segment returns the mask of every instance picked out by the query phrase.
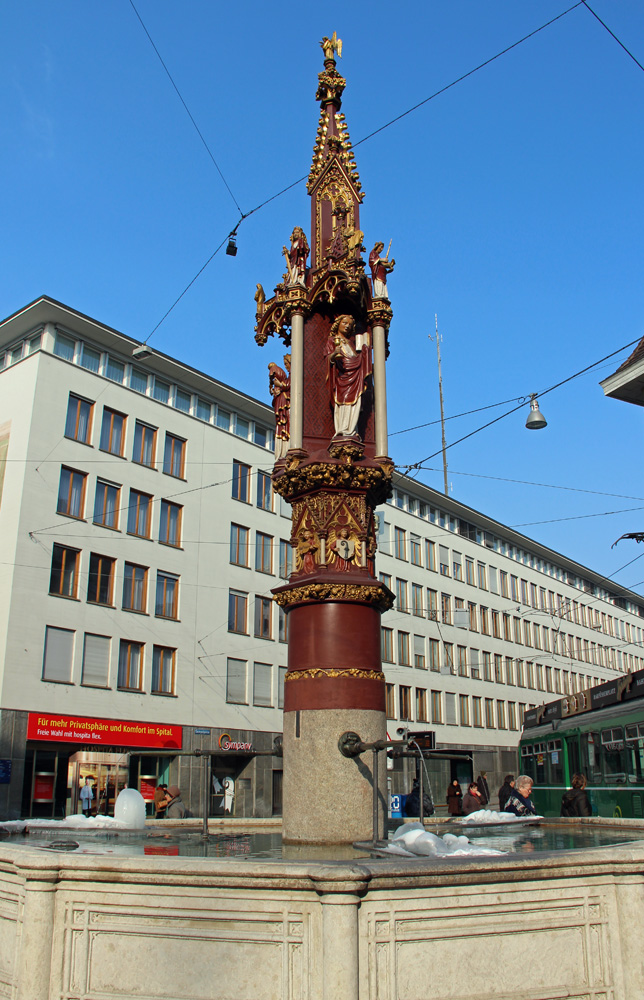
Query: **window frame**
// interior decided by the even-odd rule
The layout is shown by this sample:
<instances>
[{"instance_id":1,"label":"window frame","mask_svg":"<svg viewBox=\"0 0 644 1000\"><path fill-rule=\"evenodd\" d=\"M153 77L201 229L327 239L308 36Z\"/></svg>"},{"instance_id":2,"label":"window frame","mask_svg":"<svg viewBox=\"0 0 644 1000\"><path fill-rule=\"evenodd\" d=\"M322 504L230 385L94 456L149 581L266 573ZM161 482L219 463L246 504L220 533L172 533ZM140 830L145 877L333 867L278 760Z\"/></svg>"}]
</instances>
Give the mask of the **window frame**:
<instances>
[{"instance_id":1,"label":"window frame","mask_svg":"<svg viewBox=\"0 0 644 1000\"><path fill-rule=\"evenodd\" d=\"M130 487L127 522L127 534L135 537L151 539L151 516L154 496ZM145 529L143 532L138 530L142 510L141 499L145 499L147 504L143 512L145 519Z\"/></svg>"},{"instance_id":2,"label":"window frame","mask_svg":"<svg viewBox=\"0 0 644 1000\"><path fill-rule=\"evenodd\" d=\"M186 449L187 440L178 436L166 430L164 447L163 468L163 473L178 479L185 480ZM175 446L179 446L179 460L178 467L179 471L175 471L177 466L175 451Z\"/></svg>"},{"instance_id":3,"label":"window frame","mask_svg":"<svg viewBox=\"0 0 644 1000\"><path fill-rule=\"evenodd\" d=\"M99 450L117 457L123 457L125 443L127 424L127 415L108 406L104 406L100 437ZM115 426L115 418L121 419L121 425L118 431L118 448L114 448ZM106 418L109 414L109 429L106 434Z\"/></svg>"},{"instance_id":4,"label":"window frame","mask_svg":"<svg viewBox=\"0 0 644 1000\"><path fill-rule=\"evenodd\" d=\"M148 424L136 418L133 445L133 452L132 461L142 467L155 469L156 464L156 452L158 428ZM151 452L151 460L148 462L144 460L144 454L146 447L147 431L152 433L152 440L150 448ZM139 455L137 458L137 437L141 431L139 446Z\"/></svg>"},{"instance_id":5,"label":"window frame","mask_svg":"<svg viewBox=\"0 0 644 1000\"><path fill-rule=\"evenodd\" d=\"M182 528L183 506L162 498L160 502L159 531L159 543L174 548L182 548ZM170 515L176 511L176 539L173 540L170 536L170 531L173 520ZM164 519L166 524L165 537L163 537Z\"/></svg>"},{"instance_id":6,"label":"window frame","mask_svg":"<svg viewBox=\"0 0 644 1000\"><path fill-rule=\"evenodd\" d=\"M250 483L252 470L250 466L243 462L233 459L232 490L232 499L245 503L250 503Z\"/></svg>"},{"instance_id":7,"label":"window frame","mask_svg":"<svg viewBox=\"0 0 644 1000\"><path fill-rule=\"evenodd\" d=\"M170 620L178 621L179 589L180 575L159 569L157 570L155 594L155 617Z\"/></svg>"},{"instance_id":8,"label":"window frame","mask_svg":"<svg viewBox=\"0 0 644 1000\"><path fill-rule=\"evenodd\" d=\"M176 648L154 644L153 649L153 656L150 691L152 695L163 696L175 696L176 674ZM166 654L170 654L170 679L169 690L166 690L163 683L165 678L168 667L166 664ZM155 688L155 672L158 680Z\"/></svg>"},{"instance_id":9,"label":"window frame","mask_svg":"<svg viewBox=\"0 0 644 1000\"><path fill-rule=\"evenodd\" d=\"M62 464L61 469L57 502L57 513L61 515L73 518L77 520L84 520L87 479L87 474ZM77 476L81 482L80 495L78 505L79 513L72 513L72 503L74 486ZM67 493L66 509L61 509L61 500L63 481L65 474L69 474L69 479Z\"/></svg>"},{"instance_id":10,"label":"window frame","mask_svg":"<svg viewBox=\"0 0 644 1000\"><path fill-rule=\"evenodd\" d=\"M94 506L92 519L92 523L98 526L106 527L111 530L119 531L120 498L122 489L121 484L117 484L101 478L97 478L96 484ZM97 507L99 500L99 492L102 488L103 494L101 505L102 509L100 518L97 518ZM110 511L110 502L109 498L111 490L116 494ZM114 523L110 523L110 517Z\"/></svg>"},{"instance_id":11,"label":"window frame","mask_svg":"<svg viewBox=\"0 0 644 1000\"><path fill-rule=\"evenodd\" d=\"M65 438L80 443L91 446L91 441L93 426L93 419L95 402L72 392L69 393L67 411L65 423ZM87 422L87 427L85 437L81 437L78 433L81 415L81 409L83 404L88 407ZM76 402L76 411L74 423L74 434L68 433L68 427L70 420L72 400Z\"/></svg>"},{"instance_id":12,"label":"window frame","mask_svg":"<svg viewBox=\"0 0 644 1000\"><path fill-rule=\"evenodd\" d=\"M81 550L66 546L55 542L52 547L52 554L50 574L49 593L52 596L62 597L67 599L78 600L79 568ZM69 589L74 592L65 592L63 585L68 572L66 566L68 553L72 555L74 559L74 566L72 572L72 585ZM62 562L60 568L54 569L54 561L57 550L62 550ZM60 576L60 585L58 589L53 589L54 577L55 573Z\"/></svg>"},{"instance_id":13,"label":"window frame","mask_svg":"<svg viewBox=\"0 0 644 1000\"><path fill-rule=\"evenodd\" d=\"M97 553L90 552L90 559L88 575L87 596L87 603L105 607L114 607L114 593L116 558ZM99 599L105 576L107 577L107 585L109 592L109 599L104 601ZM93 576L96 580L96 585L93 591L91 589ZM98 570L93 569L94 560L98 560ZM104 562L107 567L107 573L104 572ZM96 594L96 597L89 596L92 592Z\"/></svg>"},{"instance_id":14,"label":"window frame","mask_svg":"<svg viewBox=\"0 0 644 1000\"><path fill-rule=\"evenodd\" d=\"M139 613L147 614L148 586L148 579L149 567L127 561L124 562L122 604L122 610ZM136 606L134 595L140 586L142 589L142 596L140 602L140 606ZM130 587L131 599L130 604L126 603L126 588ZM142 571L142 580L137 579L136 570ZM133 574L129 573L130 570L136 571Z\"/></svg>"}]
</instances>

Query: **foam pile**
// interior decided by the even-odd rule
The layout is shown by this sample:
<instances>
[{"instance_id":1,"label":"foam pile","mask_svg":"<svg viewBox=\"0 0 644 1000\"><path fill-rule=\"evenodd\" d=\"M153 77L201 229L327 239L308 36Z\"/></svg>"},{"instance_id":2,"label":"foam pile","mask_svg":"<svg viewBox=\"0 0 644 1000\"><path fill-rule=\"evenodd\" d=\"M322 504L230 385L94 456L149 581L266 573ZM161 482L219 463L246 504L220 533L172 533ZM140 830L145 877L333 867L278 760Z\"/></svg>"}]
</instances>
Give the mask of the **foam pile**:
<instances>
[{"instance_id":1,"label":"foam pile","mask_svg":"<svg viewBox=\"0 0 644 1000\"><path fill-rule=\"evenodd\" d=\"M515 823L524 823L545 818L542 816L534 816L532 815L523 817L517 816L511 813L481 809L461 818L460 822L465 825L470 823L483 825Z\"/></svg>"},{"instance_id":2,"label":"foam pile","mask_svg":"<svg viewBox=\"0 0 644 1000\"><path fill-rule=\"evenodd\" d=\"M481 856L497 856L506 853L492 848L480 847L470 843L467 837L463 835L458 836L448 833L439 837L425 830L420 823L402 824L394 833L393 837L386 850L389 853L409 857L427 856L432 857Z\"/></svg>"}]
</instances>

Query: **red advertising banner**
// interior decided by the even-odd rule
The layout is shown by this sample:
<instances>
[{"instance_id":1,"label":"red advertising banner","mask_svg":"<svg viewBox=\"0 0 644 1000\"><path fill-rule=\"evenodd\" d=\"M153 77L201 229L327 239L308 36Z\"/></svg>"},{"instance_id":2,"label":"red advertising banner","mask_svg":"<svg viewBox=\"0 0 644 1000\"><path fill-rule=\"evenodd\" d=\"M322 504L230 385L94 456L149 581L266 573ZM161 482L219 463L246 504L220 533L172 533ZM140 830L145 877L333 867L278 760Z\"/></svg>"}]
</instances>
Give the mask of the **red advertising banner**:
<instances>
[{"instance_id":1,"label":"red advertising banner","mask_svg":"<svg viewBox=\"0 0 644 1000\"><path fill-rule=\"evenodd\" d=\"M34 802L52 802L54 798L54 774L35 774L34 781L33 798Z\"/></svg>"},{"instance_id":2,"label":"red advertising banner","mask_svg":"<svg viewBox=\"0 0 644 1000\"><path fill-rule=\"evenodd\" d=\"M136 746L151 748L178 749L182 747L182 726L129 721L121 721L98 718L76 717L43 713L29 713L27 735L27 740L32 740L90 744L98 746Z\"/></svg>"},{"instance_id":3,"label":"red advertising banner","mask_svg":"<svg viewBox=\"0 0 644 1000\"><path fill-rule=\"evenodd\" d=\"M146 802L153 801L156 788L156 782L149 779L140 779L140 792L143 798Z\"/></svg>"}]
</instances>

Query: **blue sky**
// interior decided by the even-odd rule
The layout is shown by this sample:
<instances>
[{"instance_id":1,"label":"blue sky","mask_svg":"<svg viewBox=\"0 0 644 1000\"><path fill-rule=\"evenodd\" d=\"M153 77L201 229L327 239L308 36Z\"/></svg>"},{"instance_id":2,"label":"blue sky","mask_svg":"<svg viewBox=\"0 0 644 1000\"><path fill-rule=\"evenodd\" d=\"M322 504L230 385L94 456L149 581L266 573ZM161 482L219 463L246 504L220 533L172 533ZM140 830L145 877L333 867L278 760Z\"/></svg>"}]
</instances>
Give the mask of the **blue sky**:
<instances>
[{"instance_id":1,"label":"blue sky","mask_svg":"<svg viewBox=\"0 0 644 1000\"><path fill-rule=\"evenodd\" d=\"M396 269L388 284L394 310L388 375L391 432L439 418L435 345L428 340L437 313L441 332L446 416L542 390L644 334L642 288L644 74L582 4L534 37L357 148L356 158L366 196L361 217L367 245L391 239ZM7 316L43 292L143 341L240 217L127 0L105 3L24 1L2 9L0 212L1 224L0 315ZM323 66L319 38L337 29L345 45L339 69L348 78L343 107L353 143L571 6L565 2L510 0L380 3L274 4L136 0L136 6L244 213L308 172L317 123L316 76ZM608 575L639 554L633 541L610 547L621 532L644 529L644 509L609 515L604 512L644 506L641 453L642 412L604 397L597 381L617 368L625 354L543 398L548 429L534 434L523 429L528 407L448 451L452 496ZM269 293L283 271L281 248L296 223L310 231L309 201L302 183L241 223L236 259L220 252L154 335L150 344L256 396L267 399L266 364L282 352L273 341L260 351L253 341L255 283L261 281ZM591 0L591 6L639 60L644 63L644 7L636 0ZM390 452L400 466L413 463L440 450L440 427L392 436ZM501 412L502 408L447 422L448 444ZM644 558L616 575L618 582L644 592ZM419 478L442 490L439 455ZM527 487L506 480L526 480L548 485Z\"/></svg>"}]
</instances>

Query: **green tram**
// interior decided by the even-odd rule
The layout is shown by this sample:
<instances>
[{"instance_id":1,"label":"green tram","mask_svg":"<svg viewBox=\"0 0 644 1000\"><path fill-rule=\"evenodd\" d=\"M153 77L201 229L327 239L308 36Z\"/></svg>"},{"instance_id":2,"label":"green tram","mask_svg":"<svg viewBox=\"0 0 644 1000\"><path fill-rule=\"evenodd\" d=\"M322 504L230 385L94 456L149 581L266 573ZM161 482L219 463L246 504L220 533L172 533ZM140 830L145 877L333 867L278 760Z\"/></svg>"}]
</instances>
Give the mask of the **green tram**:
<instances>
[{"instance_id":1,"label":"green tram","mask_svg":"<svg viewBox=\"0 0 644 1000\"><path fill-rule=\"evenodd\" d=\"M588 793L594 815L613 817L644 817L644 670L618 677L595 687L527 711L524 716L524 726L520 744L520 771L535 780L532 797L538 813L548 816L560 816L561 799L575 772L586 775Z\"/></svg>"}]
</instances>

